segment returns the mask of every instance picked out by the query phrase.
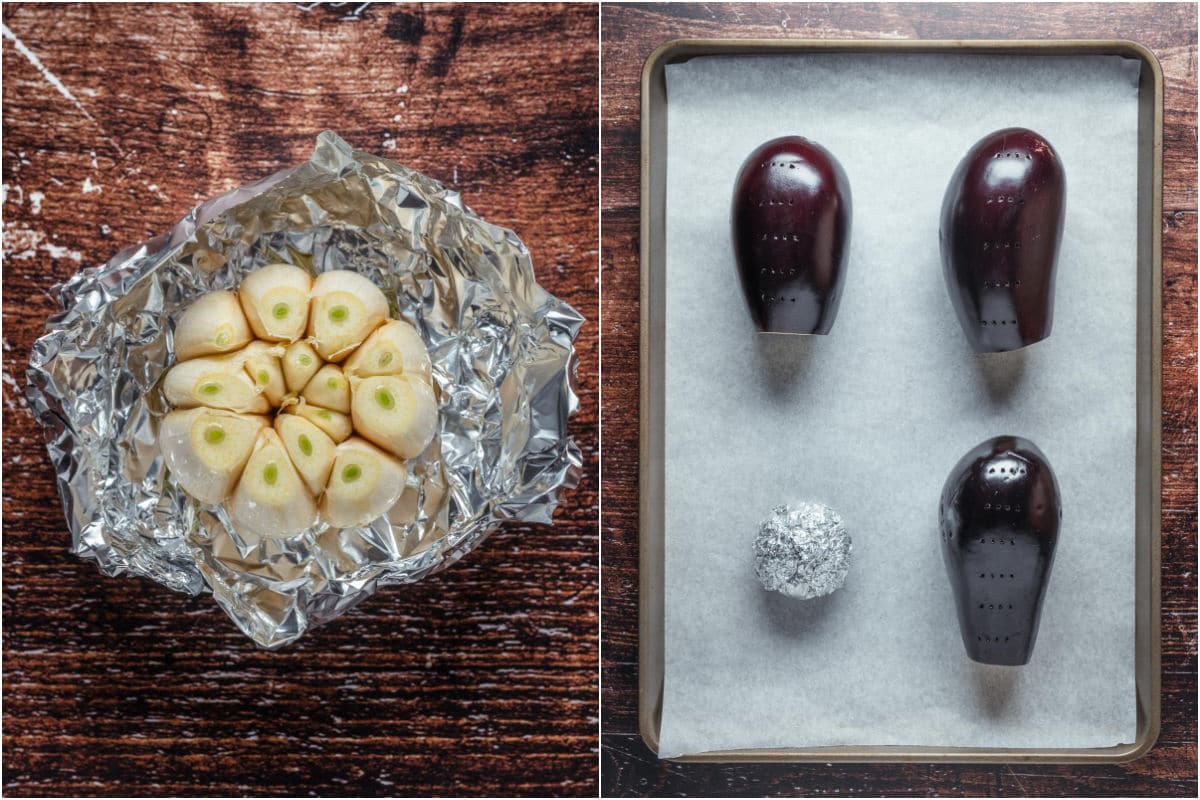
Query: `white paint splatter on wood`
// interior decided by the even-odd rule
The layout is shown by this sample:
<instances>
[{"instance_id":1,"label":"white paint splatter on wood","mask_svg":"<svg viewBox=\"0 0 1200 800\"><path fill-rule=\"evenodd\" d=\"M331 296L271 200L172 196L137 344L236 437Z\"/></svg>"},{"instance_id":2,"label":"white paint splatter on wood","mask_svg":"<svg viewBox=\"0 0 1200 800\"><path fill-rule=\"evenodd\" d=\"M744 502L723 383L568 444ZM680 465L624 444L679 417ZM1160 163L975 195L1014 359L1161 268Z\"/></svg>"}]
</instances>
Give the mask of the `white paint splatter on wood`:
<instances>
[{"instance_id":1,"label":"white paint splatter on wood","mask_svg":"<svg viewBox=\"0 0 1200 800\"><path fill-rule=\"evenodd\" d=\"M4 37L12 42L17 51L29 61L48 83L67 99L71 101L80 112L90 120L95 121L93 117L58 77L46 67L36 55L5 25L0 25Z\"/></svg>"},{"instance_id":2,"label":"white paint splatter on wood","mask_svg":"<svg viewBox=\"0 0 1200 800\"><path fill-rule=\"evenodd\" d=\"M82 254L78 251L48 241L45 233L18 224L14 222L10 222L5 225L3 240L3 257L7 260L25 261L36 258L39 251L45 252L53 259L70 259L78 263L82 263Z\"/></svg>"},{"instance_id":3,"label":"white paint splatter on wood","mask_svg":"<svg viewBox=\"0 0 1200 800\"><path fill-rule=\"evenodd\" d=\"M16 192L16 205L23 205L24 201L24 192L22 187L18 185L12 185L5 183L0 185L0 205L7 204L10 191Z\"/></svg>"},{"instance_id":4,"label":"white paint splatter on wood","mask_svg":"<svg viewBox=\"0 0 1200 800\"><path fill-rule=\"evenodd\" d=\"M14 47L41 75L44 79L64 97L69 100L80 113L99 127L98 122L59 78L44 65L35 53L26 46L6 25L0 24L0 30L4 38L12 42ZM123 157L124 152L116 142L107 136L105 137Z\"/></svg>"}]
</instances>

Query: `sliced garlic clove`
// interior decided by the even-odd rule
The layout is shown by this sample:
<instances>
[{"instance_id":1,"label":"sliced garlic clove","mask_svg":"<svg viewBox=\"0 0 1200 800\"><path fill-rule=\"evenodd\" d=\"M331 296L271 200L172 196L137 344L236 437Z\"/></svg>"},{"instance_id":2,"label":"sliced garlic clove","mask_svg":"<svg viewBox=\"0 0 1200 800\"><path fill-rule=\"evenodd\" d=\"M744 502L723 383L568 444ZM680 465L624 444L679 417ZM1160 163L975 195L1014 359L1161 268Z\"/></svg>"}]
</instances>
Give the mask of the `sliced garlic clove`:
<instances>
[{"instance_id":1,"label":"sliced garlic clove","mask_svg":"<svg viewBox=\"0 0 1200 800\"><path fill-rule=\"evenodd\" d=\"M272 428L264 428L259 434L254 449L236 486L228 510L239 533L263 537L281 537L296 534L312 526L316 520L317 507L312 495L290 459L279 435Z\"/></svg>"},{"instance_id":2,"label":"sliced garlic clove","mask_svg":"<svg viewBox=\"0 0 1200 800\"><path fill-rule=\"evenodd\" d=\"M312 377L300 396L311 404L346 414L350 412L350 386L340 367L334 364L326 364Z\"/></svg>"},{"instance_id":3,"label":"sliced garlic clove","mask_svg":"<svg viewBox=\"0 0 1200 800\"><path fill-rule=\"evenodd\" d=\"M353 426L350 416L330 409L322 408L300 400L290 411L300 416L311 422L331 437L334 441L339 443L350 437L353 432Z\"/></svg>"},{"instance_id":4,"label":"sliced garlic clove","mask_svg":"<svg viewBox=\"0 0 1200 800\"><path fill-rule=\"evenodd\" d=\"M350 270L337 270L321 273L313 283L311 293L312 301L307 332L314 338L317 351L325 360L340 362L387 319L389 310L386 298L381 290L368 278Z\"/></svg>"},{"instance_id":5,"label":"sliced garlic clove","mask_svg":"<svg viewBox=\"0 0 1200 800\"><path fill-rule=\"evenodd\" d=\"M310 421L294 414L282 414L275 419L275 428L283 442L290 458L307 486L313 495L319 495L324 489L334 462L335 443L328 435Z\"/></svg>"},{"instance_id":6,"label":"sliced garlic clove","mask_svg":"<svg viewBox=\"0 0 1200 800\"><path fill-rule=\"evenodd\" d=\"M428 381L431 371L430 359L424 342L415 328L404 320L389 320L371 334L345 361L343 369L347 375L362 377L390 374L418 375Z\"/></svg>"},{"instance_id":7,"label":"sliced garlic clove","mask_svg":"<svg viewBox=\"0 0 1200 800\"><path fill-rule=\"evenodd\" d=\"M282 353L280 348L273 348L247 358L244 367L254 383L268 400L272 406L279 406L287 392L285 378L280 359Z\"/></svg>"},{"instance_id":8,"label":"sliced garlic clove","mask_svg":"<svg viewBox=\"0 0 1200 800\"><path fill-rule=\"evenodd\" d=\"M323 363L316 351L307 340L300 340L290 344L286 349L281 362L288 391L298 395L320 368Z\"/></svg>"},{"instance_id":9,"label":"sliced garlic clove","mask_svg":"<svg viewBox=\"0 0 1200 800\"><path fill-rule=\"evenodd\" d=\"M206 356L178 363L170 368L163 380L162 389L167 400L173 407L186 408L205 406L249 413L267 413L270 409L270 402L243 367L248 360L261 356L271 348L261 342L253 342L240 351L224 356Z\"/></svg>"},{"instance_id":10,"label":"sliced garlic clove","mask_svg":"<svg viewBox=\"0 0 1200 800\"><path fill-rule=\"evenodd\" d=\"M438 409L432 388L419 378L404 376L375 376L363 379L351 378L351 417L357 433L397 456L407 459L419 455L431 441L437 429Z\"/></svg>"},{"instance_id":11,"label":"sliced garlic clove","mask_svg":"<svg viewBox=\"0 0 1200 800\"><path fill-rule=\"evenodd\" d=\"M267 424L267 418L205 408L196 408L188 410L176 410L167 414L160 425L158 443L165 462L175 481L187 494L206 504L218 504L228 497L252 452L258 434Z\"/></svg>"},{"instance_id":12,"label":"sliced garlic clove","mask_svg":"<svg viewBox=\"0 0 1200 800\"><path fill-rule=\"evenodd\" d=\"M248 321L257 336L265 340L293 342L303 336L308 323L309 293L313 283L309 274L302 268L285 264L275 264L259 268L245 277L238 289L238 296Z\"/></svg>"},{"instance_id":13,"label":"sliced garlic clove","mask_svg":"<svg viewBox=\"0 0 1200 800\"><path fill-rule=\"evenodd\" d=\"M337 446L332 471L321 504L322 515L330 525L343 528L366 525L389 511L405 490L406 468L401 462L359 437L353 437Z\"/></svg>"},{"instance_id":14,"label":"sliced garlic clove","mask_svg":"<svg viewBox=\"0 0 1200 800\"><path fill-rule=\"evenodd\" d=\"M177 361L186 361L198 357L235 351L245 346L254 336L234 293L229 291L215 291L203 295L189 305L178 319L173 336L173 347Z\"/></svg>"}]
</instances>

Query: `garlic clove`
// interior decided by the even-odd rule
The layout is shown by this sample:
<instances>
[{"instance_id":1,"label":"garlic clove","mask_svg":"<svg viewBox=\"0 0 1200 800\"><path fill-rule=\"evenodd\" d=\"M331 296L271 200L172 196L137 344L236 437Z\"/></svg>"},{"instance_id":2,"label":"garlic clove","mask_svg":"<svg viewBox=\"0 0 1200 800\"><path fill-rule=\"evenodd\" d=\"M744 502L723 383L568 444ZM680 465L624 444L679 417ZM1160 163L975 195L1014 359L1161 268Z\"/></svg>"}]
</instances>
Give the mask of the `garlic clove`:
<instances>
[{"instance_id":1,"label":"garlic clove","mask_svg":"<svg viewBox=\"0 0 1200 800\"><path fill-rule=\"evenodd\" d=\"M310 421L294 414L282 414L275 419L275 429L283 442L289 456L308 488L314 496L322 493L328 480L334 461L335 443L328 435Z\"/></svg>"},{"instance_id":2,"label":"garlic clove","mask_svg":"<svg viewBox=\"0 0 1200 800\"><path fill-rule=\"evenodd\" d=\"M252 452L258 434L267 424L266 418L200 407L192 409L172 411L165 416L160 424L158 442L160 450L174 480L187 494L206 504L218 504L228 497Z\"/></svg>"},{"instance_id":3,"label":"garlic clove","mask_svg":"<svg viewBox=\"0 0 1200 800\"><path fill-rule=\"evenodd\" d=\"M316 351L308 340L299 340L289 345L286 349L282 360L282 364L287 390L292 393L299 394L320 368L323 363Z\"/></svg>"},{"instance_id":4,"label":"garlic clove","mask_svg":"<svg viewBox=\"0 0 1200 800\"><path fill-rule=\"evenodd\" d=\"M389 320L376 330L348 357L343 366L344 371L348 376L365 377L389 374L417 375L428 381L431 373L430 359L424 342L417 331L410 323L400 320Z\"/></svg>"},{"instance_id":5,"label":"garlic clove","mask_svg":"<svg viewBox=\"0 0 1200 800\"><path fill-rule=\"evenodd\" d=\"M402 463L360 437L352 437L337 446L332 471L321 504L321 512L330 525L342 528L364 526L388 512L404 491L407 471Z\"/></svg>"},{"instance_id":6,"label":"garlic clove","mask_svg":"<svg viewBox=\"0 0 1200 800\"><path fill-rule=\"evenodd\" d=\"M205 356L178 363L171 367L163 379L162 388L165 397L172 407L183 408L204 406L248 413L267 413L270 409L270 402L244 368L247 361L262 356L271 350L270 346L260 342L252 342L240 351L222 356Z\"/></svg>"},{"instance_id":7,"label":"garlic clove","mask_svg":"<svg viewBox=\"0 0 1200 800\"><path fill-rule=\"evenodd\" d=\"M244 367L254 383L268 400L272 406L278 406L282 401L287 391L285 379L280 358L282 353L280 348L273 348L247 358Z\"/></svg>"},{"instance_id":8,"label":"garlic clove","mask_svg":"<svg viewBox=\"0 0 1200 800\"><path fill-rule=\"evenodd\" d=\"M238 296L250 326L258 337L266 340L292 342L303 336L308 323L309 293L313 283L309 274L302 268L286 264L273 264L258 269L246 276L238 288Z\"/></svg>"},{"instance_id":9,"label":"garlic clove","mask_svg":"<svg viewBox=\"0 0 1200 800\"><path fill-rule=\"evenodd\" d=\"M335 270L321 273L313 283L311 292L312 302L308 324L308 333L315 341L315 346L319 354L328 361L340 362L386 320L389 312L387 300L382 291L368 278L350 270Z\"/></svg>"},{"instance_id":10,"label":"garlic clove","mask_svg":"<svg viewBox=\"0 0 1200 800\"><path fill-rule=\"evenodd\" d=\"M317 507L314 499L292 462L280 437L273 428L265 428L259 433L254 449L236 486L228 511L239 533L262 537L285 537L305 530L316 522Z\"/></svg>"},{"instance_id":11,"label":"garlic clove","mask_svg":"<svg viewBox=\"0 0 1200 800\"><path fill-rule=\"evenodd\" d=\"M434 437L438 422L438 406L431 386L418 378L402 376L375 376L367 378L351 378L351 417L357 433L397 456L406 459L419 455Z\"/></svg>"},{"instance_id":12,"label":"garlic clove","mask_svg":"<svg viewBox=\"0 0 1200 800\"><path fill-rule=\"evenodd\" d=\"M173 349L177 361L184 361L203 356L231 352L245 346L253 337L251 330L234 293L229 291L214 291L201 296L187 307L178 319L173 336Z\"/></svg>"},{"instance_id":13,"label":"garlic clove","mask_svg":"<svg viewBox=\"0 0 1200 800\"><path fill-rule=\"evenodd\" d=\"M346 414L350 412L350 386L340 367L334 364L325 364L312 378L301 393L301 397L311 404Z\"/></svg>"},{"instance_id":14,"label":"garlic clove","mask_svg":"<svg viewBox=\"0 0 1200 800\"><path fill-rule=\"evenodd\" d=\"M334 441L339 443L350 437L354 431L350 416L336 411L312 405L301 399L290 411L300 416L311 422L331 437Z\"/></svg>"}]
</instances>

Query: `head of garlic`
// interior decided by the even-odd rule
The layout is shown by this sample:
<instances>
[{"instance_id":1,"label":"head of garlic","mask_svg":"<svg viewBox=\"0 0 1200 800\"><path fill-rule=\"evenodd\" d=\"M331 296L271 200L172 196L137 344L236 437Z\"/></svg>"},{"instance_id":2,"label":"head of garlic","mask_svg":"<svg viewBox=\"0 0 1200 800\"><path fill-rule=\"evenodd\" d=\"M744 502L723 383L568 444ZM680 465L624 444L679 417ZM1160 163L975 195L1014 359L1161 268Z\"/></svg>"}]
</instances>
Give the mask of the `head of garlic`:
<instances>
[{"instance_id":1,"label":"head of garlic","mask_svg":"<svg viewBox=\"0 0 1200 800\"><path fill-rule=\"evenodd\" d=\"M429 357L422 338L408 322L388 319L388 300L369 279L350 271L325 272L312 279L304 269L275 263L252 272L235 292L212 292L185 309L175 330L176 361L160 383L164 398L173 409L160 423L159 444L165 463L179 486L203 504L224 504L238 532L249 538L295 535L322 521L333 527L363 526L383 516L399 518L400 499L412 496L405 460L421 454L436 433L438 412Z\"/></svg>"}]
</instances>

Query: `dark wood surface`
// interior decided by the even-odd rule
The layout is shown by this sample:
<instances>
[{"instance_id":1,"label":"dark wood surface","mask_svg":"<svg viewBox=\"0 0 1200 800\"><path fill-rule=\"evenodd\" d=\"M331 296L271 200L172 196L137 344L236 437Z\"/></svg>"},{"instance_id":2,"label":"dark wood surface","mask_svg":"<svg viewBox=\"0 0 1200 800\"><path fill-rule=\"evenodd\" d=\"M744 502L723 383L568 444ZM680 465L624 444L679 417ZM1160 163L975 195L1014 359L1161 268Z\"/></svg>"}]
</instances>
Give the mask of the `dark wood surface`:
<instances>
[{"instance_id":1,"label":"dark wood surface","mask_svg":"<svg viewBox=\"0 0 1200 800\"><path fill-rule=\"evenodd\" d=\"M602 14L602 159L603 415L604 419L602 541L602 790L605 796L805 794L904 795L1196 795L1197 752L1196 501L1196 280L1197 276L1196 5L793 4L789 5L683 4L664 6L605 4ZM639 143L639 79L644 60L660 44L677 37L834 38L1130 38L1149 46L1161 61L1166 76L1163 239L1164 255L1164 348L1162 562L1163 727L1156 747L1144 758L1125 765L1082 766L1012 765L710 765L658 761L637 734L638 473Z\"/></svg>"},{"instance_id":2,"label":"dark wood surface","mask_svg":"<svg viewBox=\"0 0 1200 800\"><path fill-rule=\"evenodd\" d=\"M597 172L598 13L587 6L377 5L303 9L294 4L129 6L31 5L4 5L3 530L4 793L8 795L595 795L597 776L598 486ZM567 495L554 527L510 525L454 567L417 585L389 589L280 653L257 651L207 596L191 599L141 579L107 579L68 553L69 539L41 436L21 398L29 349L55 304L47 290L76 271L170 226L199 200L305 160L324 128L335 129L354 146L391 157L458 188L476 213L518 232L531 249L539 281L590 319L578 340L581 409L571 425L590 468L582 486Z\"/></svg>"}]
</instances>

